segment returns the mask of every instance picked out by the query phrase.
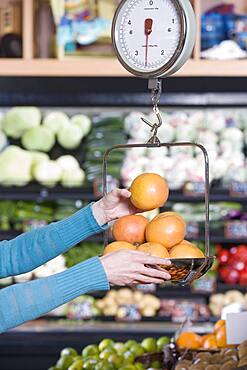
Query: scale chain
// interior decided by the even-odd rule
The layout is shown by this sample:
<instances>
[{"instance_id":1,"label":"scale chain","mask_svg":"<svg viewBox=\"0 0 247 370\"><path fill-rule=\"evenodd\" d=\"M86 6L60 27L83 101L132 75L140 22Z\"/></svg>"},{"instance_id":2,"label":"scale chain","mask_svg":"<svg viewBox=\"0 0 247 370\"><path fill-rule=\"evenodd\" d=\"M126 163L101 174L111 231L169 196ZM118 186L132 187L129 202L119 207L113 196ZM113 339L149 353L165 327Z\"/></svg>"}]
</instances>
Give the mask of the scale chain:
<instances>
[{"instance_id":1,"label":"scale chain","mask_svg":"<svg viewBox=\"0 0 247 370\"><path fill-rule=\"evenodd\" d=\"M148 120L147 119L142 117L141 120L149 126L151 127L151 133L153 133L152 137L148 140L148 143L153 144L159 145L160 141L158 137L157 138L157 134L159 127L163 124L162 119L158 106L161 94L162 88L161 79L151 79L150 81L149 79L148 87L151 91L151 98L153 105L153 111L157 117L158 123L153 123Z\"/></svg>"}]
</instances>

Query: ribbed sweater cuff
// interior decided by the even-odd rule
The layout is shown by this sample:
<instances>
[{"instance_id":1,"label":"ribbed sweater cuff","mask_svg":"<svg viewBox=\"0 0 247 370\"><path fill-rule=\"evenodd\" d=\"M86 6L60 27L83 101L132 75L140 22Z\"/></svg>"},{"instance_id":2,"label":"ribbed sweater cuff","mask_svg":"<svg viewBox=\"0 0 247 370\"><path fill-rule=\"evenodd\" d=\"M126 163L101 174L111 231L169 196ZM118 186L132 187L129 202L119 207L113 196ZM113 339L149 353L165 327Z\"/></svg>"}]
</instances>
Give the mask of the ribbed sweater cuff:
<instances>
[{"instance_id":1,"label":"ribbed sweater cuff","mask_svg":"<svg viewBox=\"0 0 247 370\"><path fill-rule=\"evenodd\" d=\"M109 290L109 283L104 269L99 257L94 257L76 265L62 273L55 275L56 277L58 289L63 299L63 304L81 295L89 292L98 291Z\"/></svg>"},{"instance_id":2,"label":"ribbed sweater cuff","mask_svg":"<svg viewBox=\"0 0 247 370\"><path fill-rule=\"evenodd\" d=\"M75 245L90 236L101 232L105 230L108 226L107 224L101 227L97 222L94 216L91 208L92 204L88 205L71 216L63 220L56 223L55 227L65 247L70 247Z\"/></svg>"}]
</instances>

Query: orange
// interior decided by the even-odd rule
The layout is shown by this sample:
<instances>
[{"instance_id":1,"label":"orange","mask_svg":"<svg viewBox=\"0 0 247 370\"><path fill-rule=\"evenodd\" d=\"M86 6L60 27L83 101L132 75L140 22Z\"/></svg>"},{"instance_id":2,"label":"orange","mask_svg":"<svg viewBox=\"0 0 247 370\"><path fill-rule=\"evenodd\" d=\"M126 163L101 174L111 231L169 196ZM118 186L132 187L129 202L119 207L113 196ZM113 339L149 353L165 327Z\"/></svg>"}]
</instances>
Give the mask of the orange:
<instances>
[{"instance_id":1,"label":"orange","mask_svg":"<svg viewBox=\"0 0 247 370\"><path fill-rule=\"evenodd\" d=\"M180 348L189 349L197 349L201 347L202 343L202 338L198 335L196 333L190 332L182 332L179 336L177 340L177 344Z\"/></svg>"},{"instance_id":2,"label":"orange","mask_svg":"<svg viewBox=\"0 0 247 370\"><path fill-rule=\"evenodd\" d=\"M175 245L181 242L184 238L186 230L186 224L181 216L173 212L164 212L157 216L147 225L146 230L146 240L149 242L160 243L164 245L168 249L172 248Z\"/></svg>"},{"instance_id":3,"label":"orange","mask_svg":"<svg viewBox=\"0 0 247 370\"><path fill-rule=\"evenodd\" d=\"M145 173L136 177L133 181L130 188L131 196L130 200L135 207L141 210L147 211L153 209L158 208L164 205L168 198L169 193L169 189L167 184L165 180L159 175L154 173Z\"/></svg>"},{"instance_id":4,"label":"orange","mask_svg":"<svg viewBox=\"0 0 247 370\"><path fill-rule=\"evenodd\" d=\"M214 328L214 332L218 332L217 331L221 326L225 326L226 324L225 320L218 320L215 325Z\"/></svg>"},{"instance_id":5,"label":"orange","mask_svg":"<svg viewBox=\"0 0 247 370\"><path fill-rule=\"evenodd\" d=\"M133 245L127 242L123 241L116 241L118 242L113 242L107 245L104 250L103 253L105 255L109 253L115 252L119 250L126 249L132 250L136 250L136 247Z\"/></svg>"},{"instance_id":6,"label":"orange","mask_svg":"<svg viewBox=\"0 0 247 370\"><path fill-rule=\"evenodd\" d=\"M145 230L148 223L148 221L144 216L140 215L133 215L129 216L125 216L118 219L114 224L112 229L112 233L114 238L119 241L124 241L128 242L132 244L141 244L145 242Z\"/></svg>"},{"instance_id":7,"label":"orange","mask_svg":"<svg viewBox=\"0 0 247 370\"><path fill-rule=\"evenodd\" d=\"M226 327L227 326L223 325L221 326L220 326L218 330L217 330L215 335L216 339L217 346L220 348L224 348L227 347L226 334Z\"/></svg>"},{"instance_id":8,"label":"orange","mask_svg":"<svg viewBox=\"0 0 247 370\"><path fill-rule=\"evenodd\" d=\"M161 244L155 243L153 243L149 242L151 243L146 243L141 245L136 249L139 251L143 251L141 252L149 253L154 256L162 258L169 258L169 253L165 247Z\"/></svg>"},{"instance_id":9,"label":"orange","mask_svg":"<svg viewBox=\"0 0 247 370\"><path fill-rule=\"evenodd\" d=\"M213 349L217 348L217 344L215 335L213 334L209 334L202 337L202 345L204 349Z\"/></svg>"},{"instance_id":10,"label":"orange","mask_svg":"<svg viewBox=\"0 0 247 370\"><path fill-rule=\"evenodd\" d=\"M171 259L182 258L204 258L204 255L202 251L197 247L193 244L185 240L175 246L170 250L170 257Z\"/></svg>"}]
</instances>

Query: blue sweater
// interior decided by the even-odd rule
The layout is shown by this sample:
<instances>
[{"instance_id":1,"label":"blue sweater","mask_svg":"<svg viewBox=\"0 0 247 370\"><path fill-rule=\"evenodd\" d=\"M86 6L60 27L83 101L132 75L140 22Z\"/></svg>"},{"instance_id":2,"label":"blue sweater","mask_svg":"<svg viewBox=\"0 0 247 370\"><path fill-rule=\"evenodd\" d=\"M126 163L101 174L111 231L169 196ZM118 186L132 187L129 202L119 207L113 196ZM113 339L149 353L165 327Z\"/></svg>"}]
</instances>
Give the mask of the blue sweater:
<instances>
[{"instance_id":1,"label":"blue sweater","mask_svg":"<svg viewBox=\"0 0 247 370\"><path fill-rule=\"evenodd\" d=\"M29 282L14 285L0 290L0 332L19 325L29 320L34 319L79 296L84 293L99 290L109 290L109 284L103 267L99 258L95 257L84 262L80 263L65 271L46 278L39 279ZM92 213L91 206L89 205L66 219L22 235L10 241L4 241L0 243L0 278L24 273L32 270L57 256L91 235L101 232L105 227L100 227L96 221Z\"/></svg>"}]
</instances>

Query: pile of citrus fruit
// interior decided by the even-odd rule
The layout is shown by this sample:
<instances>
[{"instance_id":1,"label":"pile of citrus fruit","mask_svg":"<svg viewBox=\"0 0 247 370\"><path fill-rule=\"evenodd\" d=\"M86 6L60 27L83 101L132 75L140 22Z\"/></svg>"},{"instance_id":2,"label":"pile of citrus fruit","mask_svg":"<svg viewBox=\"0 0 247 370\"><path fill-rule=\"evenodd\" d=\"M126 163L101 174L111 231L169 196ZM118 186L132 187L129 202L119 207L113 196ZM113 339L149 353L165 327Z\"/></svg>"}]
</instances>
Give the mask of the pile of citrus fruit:
<instances>
[{"instance_id":1,"label":"pile of citrus fruit","mask_svg":"<svg viewBox=\"0 0 247 370\"><path fill-rule=\"evenodd\" d=\"M148 253L161 258L169 258L173 259L182 258L204 258L203 252L193 244L185 240L186 228L186 224L183 218L178 214L174 212L163 212L153 218L150 222L142 215L136 214L119 218L113 225L112 232L115 241L107 245L104 251L105 254L117 251L121 249L130 249ZM130 187L131 196L130 200L138 211L149 211L163 206L166 202L168 198L169 192L168 186L166 182L161 176L151 173L144 173L135 178Z\"/></svg>"},{"instance_id":2,"label":"pile of citrus fruit","mask_svg":"<svg viewBox=\"0 0 247 370\"><path fill-rule=\"evenodd\" d=\"M189 349L193 350L200 349L211 350L223 348L227 348L226 333L226 324L224 320L218 320L214 327L214 333L201 336L193 332L182 332L179 336L177 340L177 344L179 348L185 349Z\"/></svg>"}]
</instances>

